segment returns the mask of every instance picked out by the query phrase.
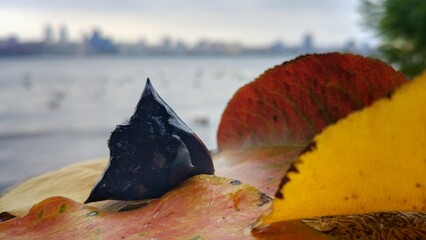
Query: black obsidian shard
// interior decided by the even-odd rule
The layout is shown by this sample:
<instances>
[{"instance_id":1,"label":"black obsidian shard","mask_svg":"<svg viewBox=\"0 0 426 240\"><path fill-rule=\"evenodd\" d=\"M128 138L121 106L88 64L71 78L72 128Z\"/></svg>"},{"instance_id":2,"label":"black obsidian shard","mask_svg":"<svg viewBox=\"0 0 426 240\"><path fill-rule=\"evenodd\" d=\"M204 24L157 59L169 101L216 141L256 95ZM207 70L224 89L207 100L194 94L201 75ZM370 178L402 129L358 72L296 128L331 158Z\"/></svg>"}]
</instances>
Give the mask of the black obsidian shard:
<instances>
[{"instance_id":1,"label":"black obsidian shard","mask_svg":"<svg viewBox=\"0 0 426 240\"><path fill-rule=\"evenodd\" d=\"M109 163L102 177L93 189L85 203L109 199L122 200L135 200L155 198L159 197L189 177L199 174L214 174L214 168L210 153L202 142L195 134L176 114L157 93L148 78L144 91L133 116L123 125L118 125L111 135L108 144L110 151L110 158Z\"/></svg>"}]
</instances>

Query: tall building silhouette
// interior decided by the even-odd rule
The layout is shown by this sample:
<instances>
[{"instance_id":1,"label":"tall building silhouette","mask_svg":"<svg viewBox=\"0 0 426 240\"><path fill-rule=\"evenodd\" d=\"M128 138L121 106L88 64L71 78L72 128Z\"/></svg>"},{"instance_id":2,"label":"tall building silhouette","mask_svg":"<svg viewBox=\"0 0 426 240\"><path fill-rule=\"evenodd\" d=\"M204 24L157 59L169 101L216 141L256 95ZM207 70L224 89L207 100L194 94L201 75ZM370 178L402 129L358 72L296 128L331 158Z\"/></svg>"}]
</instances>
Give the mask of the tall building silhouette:
<instances>
[{"instance_id":1,"label":"tall building silhouette","mask_svg":"<svg viewBox=\"0 0 426 240\"><path fill-rule=\"evenodd\" d=\"M59 30L59 42L61 45L65 45L69 43L69 36L68 29L66 25L62 25Z\"/></svg>"},{"instance_id":2,"label":"tall building silhouette","mask_svg":"<svg viewBox=\"0 0 426 240\"><path fill-rule=\"evenodd\" d=\"M314 51L313 41L313 37L311 33L307 33L303 38L303 42L302 47L304 52L306 53L310 53Z\"/></svg>"},{"instance_id":3,"label":"tall building silhouette","mask_svg":"<svg viewBox=\"0 0 426 240\"><path fill-rule=\"evenodd\" d=\"M44 43L50 45L54 43L54 35L52 26L49 24L48 23L45 27L44 32Z\"/></svg>"}]
</instances>

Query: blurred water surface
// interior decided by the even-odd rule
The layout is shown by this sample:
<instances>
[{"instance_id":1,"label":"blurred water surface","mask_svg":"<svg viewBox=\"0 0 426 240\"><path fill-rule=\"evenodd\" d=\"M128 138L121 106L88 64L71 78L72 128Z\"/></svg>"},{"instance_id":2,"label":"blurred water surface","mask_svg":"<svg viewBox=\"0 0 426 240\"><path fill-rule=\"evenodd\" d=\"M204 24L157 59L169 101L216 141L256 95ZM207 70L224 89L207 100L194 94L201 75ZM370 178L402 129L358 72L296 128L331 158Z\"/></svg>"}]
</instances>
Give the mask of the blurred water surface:
<instances>
[{"instance_id":1,"label":"blurred water surface","mask_svg":"<svg viewBox=\"0 0 426 240\"><path fill-rule=\"evenodd\" d=\"M165 57L149 58L109 57L98 57L94 58L24 58L0 59L0 192L21 181L35 175L86 159L108 156L107 140L117 124L123 123L131 116L143 90L147 76L151 79L156 89L162 97L175 111L198 135L210 149L216 148L216 133L222 112L229 100L237 89L255 78L265 70L289 59L284 57L222 58L169 58Z\"/></svg>"}]
</instances>

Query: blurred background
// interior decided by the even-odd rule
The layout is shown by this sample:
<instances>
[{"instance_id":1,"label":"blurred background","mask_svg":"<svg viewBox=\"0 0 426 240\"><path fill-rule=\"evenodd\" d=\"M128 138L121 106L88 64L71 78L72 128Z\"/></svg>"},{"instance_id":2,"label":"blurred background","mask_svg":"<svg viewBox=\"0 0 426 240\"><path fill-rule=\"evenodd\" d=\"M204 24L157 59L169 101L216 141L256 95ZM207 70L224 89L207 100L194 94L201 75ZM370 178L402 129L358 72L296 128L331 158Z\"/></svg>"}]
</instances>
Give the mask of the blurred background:
<instances>
[{"instance_id":1,"label":"blurred background","mask_svg":"<svg viewBox=\"0 0 426 240\"><path fill-rule=\"evenodd\" d=\"M425 0L315 0L222 0L205 2L192 0L175 1L153 0L94 1L0 0L0 192L25 179L82 160L109 156L107 140L117 124L121 124L131 116L142 92L147 76L151 79L159 94L211 149L216 149L216 132L222 112L235 91L243 85L253 80L265 70L302 54L334 51L347 52L379 57L401 69L410 77L424 68L425 45L413 41L425 42L425 34L410 40L413 33L426 31ZM392 24L399 25L401 21L412 31L401 35ZM390 20L386 18L391 10L403 6ZM408 53L400 53L408 47L408 52L416 53L416 57L405 57ZM412 60L408 65L399 60L408 58ZM415 70L403 66L417 64Z\"/></svg>"}]
</instances>

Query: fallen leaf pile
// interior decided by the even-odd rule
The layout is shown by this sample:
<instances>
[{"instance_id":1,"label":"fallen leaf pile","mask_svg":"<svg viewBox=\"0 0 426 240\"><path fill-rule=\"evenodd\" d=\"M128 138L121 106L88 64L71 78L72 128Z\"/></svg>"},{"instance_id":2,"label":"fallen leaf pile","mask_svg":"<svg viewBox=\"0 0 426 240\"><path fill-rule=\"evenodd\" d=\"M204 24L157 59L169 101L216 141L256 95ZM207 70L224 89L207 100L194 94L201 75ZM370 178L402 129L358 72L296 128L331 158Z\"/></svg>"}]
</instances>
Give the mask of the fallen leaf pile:
<instances>
[{"instance_id":1,"label":"fallen leaf pile","mask_svg":"<svg viewBox=\"0 0 426 240\"><path fill-rule=\"evenodd\" d=\"M136 205L129 209L131 202L106 201L88 204L83 203L107 164L107 158L80 163L29 180L12 189L0 198L0 211L17 217L0 223L0 239L254 239L422 239L426 238L426 96L426 75L407 82L403 75L380 61L355 55L331 53L318 55L306 55L267 70L254 81L241 88L230 101L223 114L218 131L219 152L213 156L217 176L200 175L190 178L161 197L148 203ZM127 211L116 211L127 206Z\"/></svg>"}]
</instances>

